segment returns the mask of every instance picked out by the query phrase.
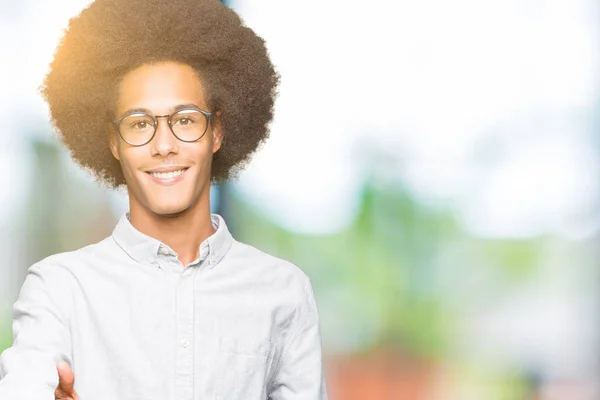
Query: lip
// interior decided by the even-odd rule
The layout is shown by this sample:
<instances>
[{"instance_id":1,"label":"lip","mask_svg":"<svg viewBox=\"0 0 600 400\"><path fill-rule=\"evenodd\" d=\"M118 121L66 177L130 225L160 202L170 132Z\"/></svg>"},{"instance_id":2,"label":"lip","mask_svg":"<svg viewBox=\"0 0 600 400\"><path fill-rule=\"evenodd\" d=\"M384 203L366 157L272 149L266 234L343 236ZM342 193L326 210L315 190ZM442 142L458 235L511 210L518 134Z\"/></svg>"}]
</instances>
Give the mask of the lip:
<instances>
[{"instance_id":1,"label":"lip","mask_svg":"<svg viewBox=\"0 0 600 400\"><path fill-rule=\"evenodd\" d=\"M190 168L189 166L178 166L170 165L172 166L167 166L159 167L151 169L144 171L147 173L160 173L171 172L181 170L186 170Z\"/></svg>"},{"instance_id":2,"label":"lip","mask_svg":"<svg viewBox=\"0 0 600 400\"><path fill-rule=\"evenodd\" d=\"M146 171L146 175L155 183L165 186L170 186L178 183L184 179L187 174L189 167L164 167L155 169ZM184 171L183 173L173 178L164 179L162 178L156 177L151 174L153 172L169 172L181 170L182 168Z\"/></svg>"}]
</instances>

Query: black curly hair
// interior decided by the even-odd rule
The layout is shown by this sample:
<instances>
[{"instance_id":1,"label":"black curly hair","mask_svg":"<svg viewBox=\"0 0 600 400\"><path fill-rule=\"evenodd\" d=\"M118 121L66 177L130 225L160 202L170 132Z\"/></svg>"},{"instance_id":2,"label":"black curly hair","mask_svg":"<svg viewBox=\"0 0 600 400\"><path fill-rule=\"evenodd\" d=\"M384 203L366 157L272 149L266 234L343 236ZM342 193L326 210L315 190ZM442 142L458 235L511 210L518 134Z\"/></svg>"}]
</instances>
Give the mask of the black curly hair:
<instances>
[{"instance_id":1,"label":"black curly hair","mask_svg":"<svg viewBox=\"0 0 600 400\"><path fill-rule=\"evenodd\" d=\"M73 159L108 187L118 187L126 183L119 163L111 154L108 144L109 123L115 119L114 111L119 83L126 73L143 64L172 61L188 64L196 70L207 92L207 102L212 112L220 111L223 134L222 146L213 156L211 179L216 182L233 177L249 161L251 154L268 138L279 77L270 60L263 40L244 24L236 13L217 0L96 0L77 16L71 19L65 34L59 44L41 89L42 95L48 103L52 120L60 139L68 148Z\"/></svg>"}]
</instances>

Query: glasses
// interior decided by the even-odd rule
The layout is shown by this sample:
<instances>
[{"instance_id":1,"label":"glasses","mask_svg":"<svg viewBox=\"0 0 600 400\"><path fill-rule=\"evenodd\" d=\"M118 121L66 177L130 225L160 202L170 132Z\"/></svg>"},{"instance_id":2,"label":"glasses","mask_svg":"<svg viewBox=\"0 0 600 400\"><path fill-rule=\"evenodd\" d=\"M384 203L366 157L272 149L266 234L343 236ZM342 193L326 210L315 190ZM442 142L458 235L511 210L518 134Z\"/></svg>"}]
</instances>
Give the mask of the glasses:
<instances>
[{"instance_id":1,"label":"glasses","mask_svg":"<svg viewBox=\"0 0 600 400\"><path fill-rule=\"evenodd\" d=\"M168 118L167 121L169 127L174 136L181 141L186 142L194 142L200 140L204 135L208 128L212 113L195 108L184 108L170 115L156 116L151 115L145 112L133 111L114 121L118 132L122 139L128 144L132 146L142 146L150 142L156 133L158 125L158 118Z\"/></svg>"}]
</instances>

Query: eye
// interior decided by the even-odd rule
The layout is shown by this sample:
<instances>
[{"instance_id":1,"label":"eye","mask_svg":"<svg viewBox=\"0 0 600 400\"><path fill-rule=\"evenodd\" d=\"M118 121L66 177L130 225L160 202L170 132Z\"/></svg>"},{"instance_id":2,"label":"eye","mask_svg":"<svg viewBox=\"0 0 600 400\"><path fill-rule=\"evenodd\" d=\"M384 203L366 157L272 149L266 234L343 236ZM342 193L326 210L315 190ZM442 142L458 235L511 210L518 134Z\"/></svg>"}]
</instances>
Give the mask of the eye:
<instances>
[{"instance_id":1,"label":"eye","mask_svg":"<svg viewBox=\"0 0 600 400\"><path fill-rule=\"evenodd\" d=\"M149 127L149 125L148 121L142 120L138 120L140 121L134 121L130 124L130 128L135 129L145 129Z\"/></svg>"},{"instance_id":2,"label":"eye","mask_svg":"<svg viewBox=\"0 0 600 400\"><path fill-rule=\"evenodd\" d=\"M121 130L125 131L134 132L145 132L154 129L154 121L151 117L146 114L142 113L137 113L125 117L120 124Z\"/></svg>"},{"instance_id":3,"label":"eye","mask_svg":"<svg viewBox=\"0 0 600 400\"><path fill-rule=\"evenodd\" d=\"M194 125L197 121L197 119L190 115L183 115L181 116L177 116L172 123L174 125L183 126L181 127Z\"/></svg>"},{"instance_id":4,"label":"eye","mask_svg":"<svg viewBox=\"0 0 600 400\"><path fill-rule=\"evenodd\" d=\"M179 119L174 122L178 124L181 125L188 125L194 122L191 118L187 117L183 117Z\"/></svg>"},{"instance_id":5,"label":"eye","mask_svg":"<svg viewBox=\"0 0 600 400\"><path fill-rule=\"evenodd\" d=\"M173 116L171 124L180 128L189 128L196 127L200 122L202 117L201 113L196 110L181 110Z\"/></svg>"}]
</instances>

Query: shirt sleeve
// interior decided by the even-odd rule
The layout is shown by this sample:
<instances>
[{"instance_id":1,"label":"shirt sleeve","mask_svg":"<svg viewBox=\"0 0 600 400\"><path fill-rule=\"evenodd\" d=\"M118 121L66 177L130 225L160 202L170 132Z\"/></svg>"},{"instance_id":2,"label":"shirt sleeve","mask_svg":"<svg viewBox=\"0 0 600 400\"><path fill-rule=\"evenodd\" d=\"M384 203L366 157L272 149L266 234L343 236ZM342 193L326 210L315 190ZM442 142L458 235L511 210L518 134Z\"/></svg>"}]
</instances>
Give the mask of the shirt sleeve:
<instances>
[{"instance_id":1,"label":"shirt sleeve","mask_svg":"<svg viewBox=\"0 0 600 400\"><path fill-rule=\"evenodd\" d=\"M295 331L286 343L278 366L270 383L268 395L269 400L324 400L328 399L322 359L322 350L318 311L311 284L309 280L304 289L303 298Z\"/></svg>"},{"instance_id":2,"label":"shirt sleeve","mask_svg":"<svg viewBox=\"0 0 600 400\"><path fill-rule=\"evenodd\" d=\"M56 305L48 294L46 280L41 268L35 265L29 268L18 298L13 307L13 345L0 355L0 399L22 400L54 400L54 394L58 381L58 374L55 365L62 359L71 363L70 333Z\"/></svg>"}]
</instances>

